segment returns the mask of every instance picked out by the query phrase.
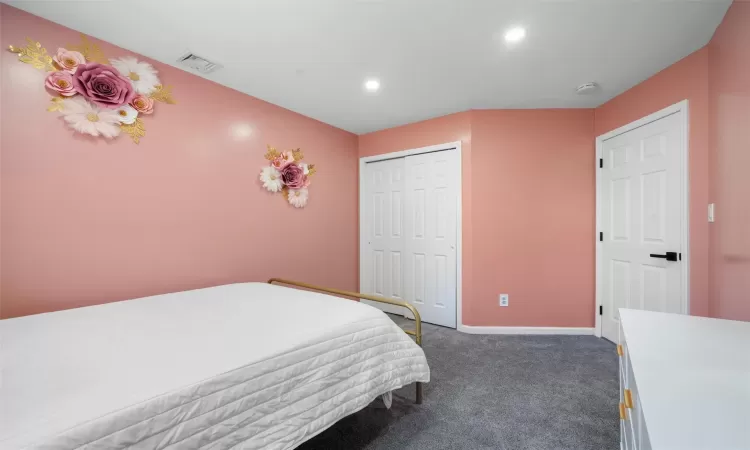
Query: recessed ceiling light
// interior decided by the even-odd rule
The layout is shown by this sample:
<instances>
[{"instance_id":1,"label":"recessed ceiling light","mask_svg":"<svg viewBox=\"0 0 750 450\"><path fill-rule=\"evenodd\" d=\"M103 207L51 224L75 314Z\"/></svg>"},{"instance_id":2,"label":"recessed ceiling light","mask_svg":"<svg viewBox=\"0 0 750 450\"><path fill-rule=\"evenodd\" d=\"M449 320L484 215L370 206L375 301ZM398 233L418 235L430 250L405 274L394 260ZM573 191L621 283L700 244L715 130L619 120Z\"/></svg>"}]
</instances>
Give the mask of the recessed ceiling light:
<instances>
[{"instance_id":1,"label":"recessed ceiling light","mask_svg":"<svg viewBox=\"0 0 750 450\"><path fill-rule=\"evenodd\" d=\"M380 86L380 81L376 79L367 79L364 84L365 89L369 92L376 92L379 90Z\"/></svg>"},{"instance_id":2,"label":"recessed ceiling light","mask_svg":"<svg viewBox=\"0 0 750 450\"><path fill-rule=\"evenodd\" d=\"M522 27L514 27L508 30L507 30L504 36L506 42L511 43L515 43L523 40L526 35L526 30Z\"/></svg>"}]
</instances>

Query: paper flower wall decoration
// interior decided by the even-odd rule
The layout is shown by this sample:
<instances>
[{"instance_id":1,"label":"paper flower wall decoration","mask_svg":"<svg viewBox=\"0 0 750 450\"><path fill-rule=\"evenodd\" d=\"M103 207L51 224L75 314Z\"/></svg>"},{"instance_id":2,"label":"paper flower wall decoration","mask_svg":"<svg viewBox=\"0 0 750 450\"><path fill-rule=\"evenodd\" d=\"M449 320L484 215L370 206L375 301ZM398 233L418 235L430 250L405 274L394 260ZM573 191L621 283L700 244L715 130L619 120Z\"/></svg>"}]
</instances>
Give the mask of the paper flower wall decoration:
<instances>
[{"instance_id":1,"label":"paper flower wall decoration","mask_svg":"<svg viewBox=\"0 0 750 450\"><path fill-rule=\"evenodd\" d=\"M68 126L76 132L97 137L114 138L123 133L128 134L137 145L145 134L145 127L141 116L153 114L155 101L175 105L169 86L162 86L155 68L150 64L132 57L125 57L108 60L98 46L82 35L81 45L58 49L53 56L39 43L27 38L27 46L22 48L9 46L10 51L19 55L19 60L41 70L48 72L44 85L48 91L54 93L48 111L61 113Z\"/></svg>"},{"instance_id":2,"label":"paper flower wall decoration","mask_svg":"<svg viewBox=\"0 0 750 450\"><path fill-rule=\"evenodd\" d=\"M307 203L309 194L308 189L312 177L316 172L315 165L302 162L304 155L300 149L280 152L269 145L268 150L264 157L269 161L269 165L262 168L259 177L264 189L274 193L281 192L285 199L293 206L297 208L303 208Z\"/></svg>"}]
</instances>

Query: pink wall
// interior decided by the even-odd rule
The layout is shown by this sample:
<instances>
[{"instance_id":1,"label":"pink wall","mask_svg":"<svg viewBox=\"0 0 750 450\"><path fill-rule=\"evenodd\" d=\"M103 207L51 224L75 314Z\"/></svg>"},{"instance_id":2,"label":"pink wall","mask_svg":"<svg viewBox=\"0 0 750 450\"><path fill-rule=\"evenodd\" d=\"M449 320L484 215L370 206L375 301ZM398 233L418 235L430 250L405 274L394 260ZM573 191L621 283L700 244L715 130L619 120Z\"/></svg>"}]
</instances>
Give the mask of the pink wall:
<instances>
[{"instance_id":1,"label":"pink wall","mask_svg":"<svg viewBox=\"0 0 750 450\"><path fill-rule=\"evenodd\" d=\"M357 285L357 226L348 221L330 221L330 217L357 217L357 158L453 141L463 142L463 323L480 326L593 326L594 284L594 171L591 163L594 137L687 98L690 102L691 305L693 314L750 320L750 183L746 182L750 143L750 2L735 2L710 44L594 110L468 111L358 137L153 61L165 82L173 86L179 105L159 105L141 145L134 145L124 136L112 143L71 134L56 114L45 112L49 96L40 86L41 73L18 61L12 53L0 52L0 95L3 105L0 133L0 246L0 317L12 317L196 287L282 276L350 289ZM281 148L302 147L319 169L306 210L290 209L280 197L262 192L256 177L267 142ZM78 33L0 4L1 47L22 44L28 35L51 49L79 41ZM717 203L717 222L709 227L704 214L709 200ZM511 308L497 308L497 293L511 293ZM104 52L114 57L130 53L102 42ZM235 126L251 126L251 136L241 137L231 132ZM321 254L338 255L320 265Z\"/></svg>"},{"instance_id":2,"label":"pink wall","mask_svg":"<svg viewBox=\"0 0 750 450\"><path fill-rule=\"evenodd\" d=\"M709 315L709 246L708 225L706 217L709 190L709 111L708 78L709 53L707 48L703 48L595 109L594 135L598 136L685 99L689 100L690 152L689 156L690 198L690 264L691 314L705 316Z\"/></svg>"},{"instance_id":3,"label":"pink wall","mask_svg":"<svg viewBox=\"0 0 750 450\"><path fill-rule=\"evenodd\" d=\"M193 288L281 276L349 289L357 287L357 227L351 220L330 220L357 216L357 136L153 61L163 81L172 86L178 105L157 104L158 111L147 122L147 136L136 146L125 135L112 142L76 135L66 128L58 114L45 112L50 98L41 81L42 73L19 61L13 53L0 51L2 120L0 127L0 186L2 245L0 291L1 317L11 317ZM289 207L281 196L265 193L257 180L267 143L282 148L302 147L309 161L320 168L311 187L311 202L303 211ZM49 51L79 40L79 33L0 4L1 48L22 44L27 36L40 41ZM130 52L99 42L106 55L119 56ZM249 125L253 133L247 138L231 133L236 125Z\"/></svg>"},{"instance_id":4,"label":"pink wall","mask_svg":"<svg viewBox=\"0 0 750 450\"><path fill-rule=\"evenodd\" d=\"M747 174L750 169L750 2L735 2L729 10L709 45L709 75L711 144L711 202L716 203L716 222L710 225L711 250L711 315L722 318L750 321L750 179Z\"/></svg>"},{"instance_id":5,"label":"pink wall","mask_svg":"<svg viewBox=\"0 0 750 450\"><path fill-rule=\"evenodd\" d=\"M589 109L562 109L558 110L497 110L472 112L473 203L476 213L471 218L474 236L474 280L470 305L464 321L467 325L516 326L589 327L594 326L594 250L595 218L593 205L595 200L594 145L592 137L593 111ZM497 297L500 292L510 294L510 307L498 308Z\"/></svg>"},{"instance_id":6,"label":"pink wall","mask_svg":"<svg viewBox=\"0 0 750 450\"><path fill-rule=\"evenodd\" d=\"M580 327L593 326L594 289L593 284L594 172L592 162L594 148L592 138L593 110L509 110L505 111L471 111L359 136L359 156L367 156L461 140L463 156L463 324L478 326L547 326ZM512 298L511 308L497 307L497 294L508 292ZM557 224L551 231L547 225L551 223Z\"/></svg>"}]
</instances>

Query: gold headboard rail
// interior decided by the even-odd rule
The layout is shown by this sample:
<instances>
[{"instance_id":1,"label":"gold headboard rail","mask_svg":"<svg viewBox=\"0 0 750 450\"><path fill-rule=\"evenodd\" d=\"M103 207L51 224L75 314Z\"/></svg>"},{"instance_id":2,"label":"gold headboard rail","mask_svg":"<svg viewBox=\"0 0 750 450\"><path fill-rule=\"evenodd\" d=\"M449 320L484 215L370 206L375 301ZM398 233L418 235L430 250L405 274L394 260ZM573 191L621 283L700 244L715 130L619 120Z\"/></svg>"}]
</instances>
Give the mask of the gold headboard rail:
<instances>
[{"instance_id":1,"label":"gold headboard rail","mask_svg":"<svg viewBox=\"0 0 750 450\"><path fill-rule=\"evenodd\" d=\"M299 287L313 291L322 292L355 299L363 299L381 303L388 304L404 308L408 310L413 314L415 322L415 330L402 330L407 334L414 337L416 343L421 346L422 344L422 328L421 317L417 309L412 305L406 302L379 296L331 288L323 287L307 283L279 278L272 278L268 280L268 284L280 284ZM416 403L421 405L423 396L422 391L422 383L416 383Z\"/></svg>"}]
</instances>

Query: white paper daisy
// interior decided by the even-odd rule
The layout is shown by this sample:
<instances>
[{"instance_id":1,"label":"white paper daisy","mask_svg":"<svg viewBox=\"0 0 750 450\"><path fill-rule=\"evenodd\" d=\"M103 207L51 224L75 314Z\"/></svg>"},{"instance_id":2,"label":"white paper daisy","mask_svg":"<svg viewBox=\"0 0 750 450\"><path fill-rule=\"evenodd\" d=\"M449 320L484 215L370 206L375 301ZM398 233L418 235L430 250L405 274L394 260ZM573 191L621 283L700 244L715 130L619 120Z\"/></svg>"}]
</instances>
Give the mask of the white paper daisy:
<instances>
[{"instance_id":1,"label":"white paper daisy","mask_svg":"<svg viewBox=\"0 0 750 450\"><path fill-rule=\"evenodd\" d=\"M156 86L160 84L156 69L150 64L146 62L139 62L135 57L124 57L110 60L111 65L117 69L122 75L130 79L135 91L141 94L147 95L153 92Z\"/></svg>"},{"instance_id":2,"label":"white paper daisy","mask_svg":"<svg viewBox=\"0 0 750 450\"><path fill-rule=\"evenodd\" d=\"M64 100L62 114L66 123L77 132L97 137L102 136L108 138L113 138L119 135L120 131L120 120L117 110L100 108L90 103L80 96Z\"/></svg>"},{"instance_id":3,"label":"white paper daisy","mask_svg":"<svg viewBox=\"0 0 750 450\"><path fill-rule=\"evenodd\" d=\"M138 115L138 111L134 108L129 105L123 105L114 111L117 111L118 117L120 122L126 124L132 124L135 122Z\"/></svg>"},{"instance_id":4,"label":"white paper daisy","mask_svg":"<svg viewBox=\"0 0 750 450\"><path fill-rule=\"evenodd\" d=\"M282 190L283 184L279 171L274 168L270 166L265 166L261 171L259 178L262 183L264 188L271 192L278 192Z\"/></svg>"},{"instance_id":5,"label":"white paper daisy","mask_svg":"<svg viewBox=\"0 0 750 450\"><path fill-rule=\"evenodd\" d=\"M308 188L302 188L297 190L290 189L288 193L288 200L290 204L297 208L302 208L307 205L308 197Z\"/></svg>"}]
</instances>

